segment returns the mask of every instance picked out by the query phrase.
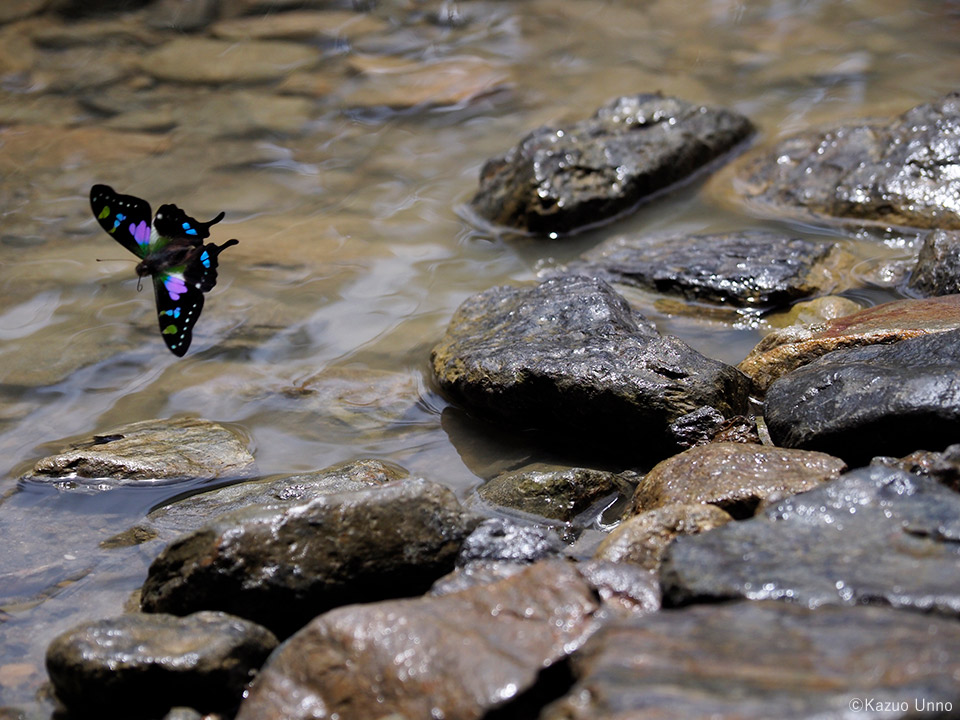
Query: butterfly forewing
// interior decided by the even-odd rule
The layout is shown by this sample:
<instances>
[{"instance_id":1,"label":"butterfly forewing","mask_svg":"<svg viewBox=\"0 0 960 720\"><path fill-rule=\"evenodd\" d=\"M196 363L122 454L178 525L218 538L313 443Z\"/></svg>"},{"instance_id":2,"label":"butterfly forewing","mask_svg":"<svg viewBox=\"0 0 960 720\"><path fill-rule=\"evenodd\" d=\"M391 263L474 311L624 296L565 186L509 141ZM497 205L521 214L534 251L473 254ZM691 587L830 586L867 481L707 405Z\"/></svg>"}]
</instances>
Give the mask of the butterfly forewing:
<instances>
[{"instance_id":1,"label":"butterfly forewing","mask_svg":"<svg viewBox=\"0 0 960 720\"><path fill-rule=\"evenodd\" d=\"M184 239L192 241L194 245L199 245L203 239L209 237L210 233L209 228L224 218L223 211L209 222L201 222L189 216L177 206L172 204L164 204L158 210L153 223L159 236L171 239Z\"/></svg>"},{"instance_id":2,"label":"butterfly forewing","mask_svg":"<svg viewBox=\"0 0 960 720\"><path fill-rule=\"evenodd\" d=\"M95 185L91 188L90 201L94 215L103 229L126 248L141 258L146 257L153 249L151 245L152 232L151 223L151 209L149 203L137 197L115 193L108 185Z\"/></svg>"},{"instance_id":3,"label":"butterfly forewing","mask_svg":"<svg viewBox=\"0 0 960 720\"><path fill-rule=\"evenodd\" d=\"M181 266L157 273L153 277L160 330L162 336L168 348L177 356L183 356L189 348L192 338L192 329L200 315L204 302L203 292L193 284L188 283L184 276L186 266Z\"/></svg>"}]
</instances>

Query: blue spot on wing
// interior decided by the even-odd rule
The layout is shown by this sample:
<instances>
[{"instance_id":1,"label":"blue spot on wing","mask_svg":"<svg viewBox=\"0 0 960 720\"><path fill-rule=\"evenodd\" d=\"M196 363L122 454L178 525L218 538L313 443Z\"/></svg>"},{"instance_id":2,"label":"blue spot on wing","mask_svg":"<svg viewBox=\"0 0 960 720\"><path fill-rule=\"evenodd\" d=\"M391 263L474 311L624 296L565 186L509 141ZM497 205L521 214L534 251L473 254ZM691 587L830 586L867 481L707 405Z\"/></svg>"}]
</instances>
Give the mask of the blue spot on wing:
<instances>
[{"instance_id":1,"label":"blue spot on wing","mask_svg":"<svg viewBox=\"0 0 960 720\"><path fill-rule=\"evenodd\" d=\"M201 262L205 268L211 268L211 262L210 257L208 251L204 250L200 257Z\"/></svg>"},{"instance_id":2,"label":"blue spot on wing","mask_svg":"<svg viewBox=\"0 0 960 720\"><path fill-rule=\"evenodd\" d=\"M196 235L198 234L196 229L192 228L189 222L183 222L182 227L187 235Z\"/></svg>"}]
</instances>

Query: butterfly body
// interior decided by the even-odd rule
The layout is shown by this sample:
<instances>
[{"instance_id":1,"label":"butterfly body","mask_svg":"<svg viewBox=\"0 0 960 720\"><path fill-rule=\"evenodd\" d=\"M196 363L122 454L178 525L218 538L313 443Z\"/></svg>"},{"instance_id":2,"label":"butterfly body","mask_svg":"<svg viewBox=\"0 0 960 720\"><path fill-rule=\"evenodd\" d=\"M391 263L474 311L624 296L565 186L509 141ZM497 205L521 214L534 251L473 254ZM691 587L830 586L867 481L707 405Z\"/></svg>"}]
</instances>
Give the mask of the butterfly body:
<instances>
[{"instance_id":1,"label":"butterfly body","mask_svg":"<svg viewBox=\"0 0 960 720\"><path fill-rule=\"evenodd\" d=\"M202 310L205 294L216 285L218 256L225 249L239 242L232 239L220 245L202 242L209 236L209 228L224 218L224 212L207 222L200 222L188 216L175 205L162 205L152 219L150 205L138 197L117 194L107 185L94 185L89 196L93 213L104 230L141 259L136 268L139 277L151 276L154 284L161 335L169 349L177 356L185 355L192 339L192 329Z\"/></svg>"}]
</instances>

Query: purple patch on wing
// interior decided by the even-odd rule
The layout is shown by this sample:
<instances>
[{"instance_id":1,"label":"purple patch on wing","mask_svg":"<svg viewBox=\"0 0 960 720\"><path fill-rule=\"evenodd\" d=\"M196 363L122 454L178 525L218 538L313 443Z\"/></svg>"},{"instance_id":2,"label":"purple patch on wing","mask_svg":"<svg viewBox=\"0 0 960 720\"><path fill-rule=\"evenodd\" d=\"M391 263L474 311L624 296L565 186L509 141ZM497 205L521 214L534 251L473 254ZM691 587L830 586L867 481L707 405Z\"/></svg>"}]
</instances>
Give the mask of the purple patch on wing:
<instances>
[{"instance_id":1,"label":"purple patch on wing","mask_svg":"<svg viewBox=\"0 0 960 720\"><path fill-rule=\"evenodd\" d=\"M141 245L147 245L149 242L151 233L150 228L145 221L141 221L138 225L131 223L129 228L131 235L133 235L136 242Z\"/></svg>"},{"instance_id":2,"label":"purple patch on wing","mask_svg":"<svg viewBox=\"0 0 960 720\"><path fill-rule=\"evenodd\" d=\"M171 299L175 301L179 299L181 295L187 291L187 287L183 279L179 277L170 275L164 281L164 285Z\"/></svg>"}]
</instances>

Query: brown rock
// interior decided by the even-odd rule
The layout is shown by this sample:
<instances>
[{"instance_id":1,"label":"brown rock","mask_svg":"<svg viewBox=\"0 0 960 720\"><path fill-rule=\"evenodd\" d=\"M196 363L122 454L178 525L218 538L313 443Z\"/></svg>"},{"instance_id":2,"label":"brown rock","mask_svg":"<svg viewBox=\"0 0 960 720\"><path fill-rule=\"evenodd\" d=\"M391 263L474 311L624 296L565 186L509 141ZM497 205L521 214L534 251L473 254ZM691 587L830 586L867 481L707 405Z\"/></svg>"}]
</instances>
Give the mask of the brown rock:
<instances>
[{"instance_id":1,"label":"brown rock","mask_svg":"<svg viewBox=\"0 0 960 720\"><path fill-rule=\"evenodd\" d=\"M298 40L315 42L319 40L333 41L342 38L354 38L360 35L385 30L388 26L384 21L367 13L344 11L329 11L323 12L304 10L253 16L226 20L216 23L210 30L215 37L232 41L257 40Z\"/></svg>"},{"instance_id":2,"label":"brown rock","mask_svg":"<svg viewBox=\"0 0 960 720\"><path fill-rule=\"evenodd\" d=\"M736 443L713 443L688 450L663 461L653 468L638 486L628 514L637 514L672 504L709 503L725 510L735 517L751 516L760 501L771 494L788 495L812 489L822 482L837 478L846 466L843 461L822 453L767 446Z\"/></svg>"},{"instance_id":3,"label":"brown rock","mask_svg":"<svg viewBox=\"0 0 960 720\"><path fill-rule=\"evenodd\" d=\"M892 343L926 334L944 332L960 328L960 295L948 295L921 300L909 299L889 302L829 321L821 325L788 327L768 334L737 367L752 379L755 392L762 393L779 377L832 351L843 348Z\"/></svg>"},{"instance_id":4,"label":"brown rock","mask_svg":"<svg viewBox=\"0 0 960 720\"><path fill-rule=\"evenodd\" d=\"M320 616L291 638L269 659L240 709L236 720L365 719L391 716L476 720L531 687L540 672L579 647L596 628L594 614L601 606L594 592L572 564L565 561L544 561L502 581L443 596L344 607Z\"/></svg>"},{"instance_id":5,"label":"brown rock","mask_svg":"<svg viewBox=\"0 0 960 720\"><path fill-rule=\"evenodd\" d=\"M728 513L712 504L669 504L630 518L622 523L600 544L593 559L614 562L625 562L637 564L649 570L656 570L666 547L677 535L699 533L725 524L733 519Z\"/></svg>"}]
</instances>

